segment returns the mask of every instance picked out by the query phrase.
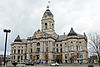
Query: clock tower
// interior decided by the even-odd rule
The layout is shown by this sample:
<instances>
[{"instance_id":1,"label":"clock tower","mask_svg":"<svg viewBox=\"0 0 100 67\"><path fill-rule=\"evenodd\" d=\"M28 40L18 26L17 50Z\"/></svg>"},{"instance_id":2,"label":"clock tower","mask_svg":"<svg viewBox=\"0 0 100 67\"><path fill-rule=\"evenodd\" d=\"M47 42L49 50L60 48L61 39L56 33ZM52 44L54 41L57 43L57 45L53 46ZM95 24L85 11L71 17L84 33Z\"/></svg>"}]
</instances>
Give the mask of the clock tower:
<instances>
[{"instance_id":1,"label":"clock tower","mask_svg":"<svg viewBox=\"0 0 100 67\"><path fill-rule=\"evenodd\" d=\"M41 23L42 27L42 32L46 32L50 34L54 33L55 32L54 27L54 20L53 15L50 10L48 5L47 8L43 15L41 22L42 24Z\"/></svg>"}]
</instances>

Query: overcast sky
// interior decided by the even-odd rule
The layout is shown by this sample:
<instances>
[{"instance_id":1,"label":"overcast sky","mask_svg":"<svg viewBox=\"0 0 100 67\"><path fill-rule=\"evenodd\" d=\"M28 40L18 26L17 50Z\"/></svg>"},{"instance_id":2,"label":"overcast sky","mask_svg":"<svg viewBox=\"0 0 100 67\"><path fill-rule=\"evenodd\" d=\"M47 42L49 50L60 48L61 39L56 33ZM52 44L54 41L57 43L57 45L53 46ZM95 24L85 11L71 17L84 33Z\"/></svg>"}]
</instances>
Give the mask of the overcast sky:
<instances>
[{"instance_id":1,"label":"overcast sky","mask_svg":"<svg viewBox=\"0 0 100 67\"><path fill-rule=\"evenodd\" d=\"M39 29L41 29L41 19L46 9L48 2L47 0L0 0L0 54L3 54L4 48L5 32L4 34L3 29L8 28L6 29L11 29L11 33L9 33L8 38L7 50L7 54L10 54L10 45L19 34L22 39L29 37L33 35L33 33ZM71 27L73 27L76 32L82 34L85 32L86 32L87 36L90 33L100 33L100 0L51 0L50 7L51 12L54 14L55 25L55 29L57 33L58 34L62 35L64 31L67 34L69 32Z\"/></svg>"}]
</instances>

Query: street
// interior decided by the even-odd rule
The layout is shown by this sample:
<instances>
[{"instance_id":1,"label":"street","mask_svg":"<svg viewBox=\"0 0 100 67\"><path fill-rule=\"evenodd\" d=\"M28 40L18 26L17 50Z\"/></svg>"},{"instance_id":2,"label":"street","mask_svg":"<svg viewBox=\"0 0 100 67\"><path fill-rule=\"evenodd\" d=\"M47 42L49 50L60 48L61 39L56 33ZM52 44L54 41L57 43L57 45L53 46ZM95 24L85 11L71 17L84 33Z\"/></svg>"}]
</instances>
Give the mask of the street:
<instances>
[{"instance_id":1,"label":"street","mask_svg":"<svg viewBox=\"0 0 100 67\"><path fill-rule=\"evenodd\" d=\"M17 67L88 67L88 65L66 65L56 66L52 66L40 65L29 66L23 65L17 65ZM100 67L98 65L94 65L94 67Z\"/></svg>"}]
</instances>

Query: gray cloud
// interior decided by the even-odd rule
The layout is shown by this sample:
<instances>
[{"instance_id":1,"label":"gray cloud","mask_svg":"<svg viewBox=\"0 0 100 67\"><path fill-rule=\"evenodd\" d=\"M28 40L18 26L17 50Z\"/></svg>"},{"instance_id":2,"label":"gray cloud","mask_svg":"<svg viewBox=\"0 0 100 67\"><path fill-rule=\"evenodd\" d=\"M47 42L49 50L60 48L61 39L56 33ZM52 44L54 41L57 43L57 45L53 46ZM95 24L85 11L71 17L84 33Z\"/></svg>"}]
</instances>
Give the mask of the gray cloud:
<instances>
[{"instance_id":1,"label":"gray cloud","mask_svg":"<svg viewBox=\"0 0 100 67\"><path fill-rule=\"evenodd\" d=\"M9 28L13 31L10 33L9 32L8 47L7 45L8 55L10 51L10 44L13 42L17 35L20 35L22 39L23 38L31 37L36 30L41 28L41 19L43 14L46 9L47 4L47 0L0 0L0 33L0 55L4 49L5 32L4 34L3 30L5 28ZM94 32L100 33L99 28L100 30L100 18L99 20L100 14L100 7L99 9L100 3L99 5L100 1L98 0L66 0L52 0L50 4L50 9L54 15L55 23L55 28L57 33L59 34L63 34L63 32L66 32L66 34L68 33L71 27L73 27L76 32L83 34L85 31L88 35L88 33L96 33Z\"/></svg>"}]
</instances>

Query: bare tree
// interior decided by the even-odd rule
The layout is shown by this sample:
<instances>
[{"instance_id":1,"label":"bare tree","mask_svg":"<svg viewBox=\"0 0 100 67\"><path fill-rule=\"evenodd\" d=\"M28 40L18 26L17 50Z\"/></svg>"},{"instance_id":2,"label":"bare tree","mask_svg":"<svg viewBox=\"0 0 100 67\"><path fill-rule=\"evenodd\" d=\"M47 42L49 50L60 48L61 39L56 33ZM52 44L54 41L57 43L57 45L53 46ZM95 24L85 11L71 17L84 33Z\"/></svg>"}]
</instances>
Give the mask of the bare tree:
<instances>
[{"instance_id":1,"label":"bare tree","mask_svg":"<svg viewBox=\"0 0 100 67\"><path fill-rule=\"evenodd\" d=\"M89 38L90 38L89 41L90 39L89 43L92 49L92 51L91 49L92 53L95 53L97 55L98 59L99 67L100 67L100 35L96 34L92 34L94 35L90 35Z\"/></svg>"}]
</instances>

